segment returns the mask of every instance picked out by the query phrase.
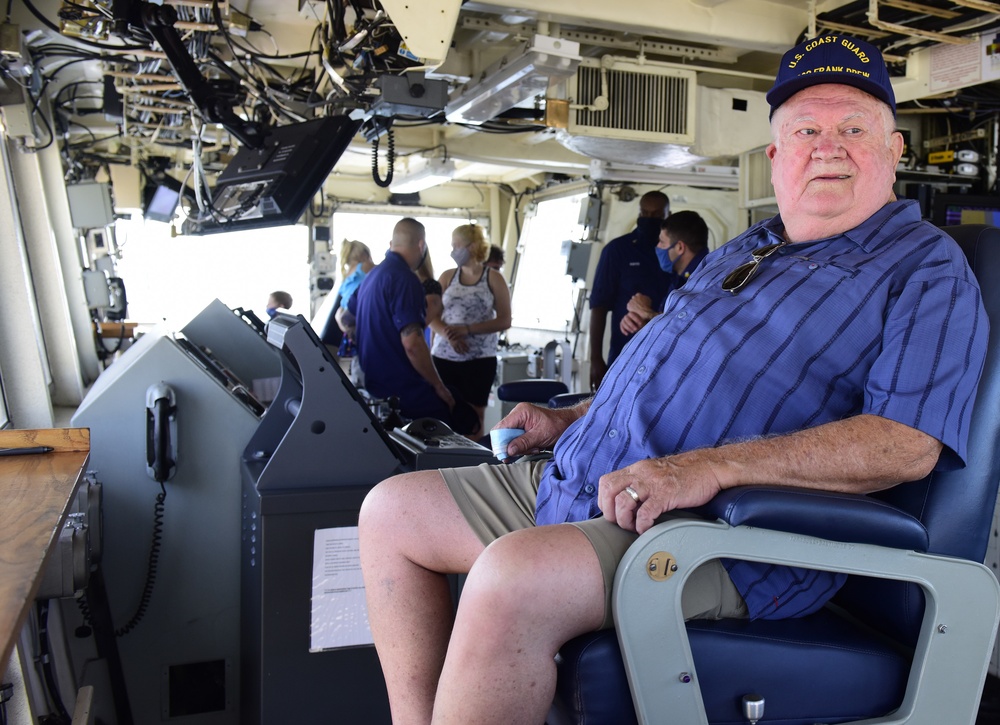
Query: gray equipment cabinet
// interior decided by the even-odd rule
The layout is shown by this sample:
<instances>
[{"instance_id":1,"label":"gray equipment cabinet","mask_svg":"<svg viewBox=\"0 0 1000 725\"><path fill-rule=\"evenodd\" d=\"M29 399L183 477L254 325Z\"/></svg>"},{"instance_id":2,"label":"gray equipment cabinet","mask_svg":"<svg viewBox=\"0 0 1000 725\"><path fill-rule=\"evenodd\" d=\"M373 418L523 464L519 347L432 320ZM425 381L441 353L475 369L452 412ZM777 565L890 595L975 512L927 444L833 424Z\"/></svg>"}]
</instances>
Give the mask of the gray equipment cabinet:
<instances>
[{"instance_id":1,"label":"gray equipment cabinet","mask_svg":"<svg viewBox=\"0 0 1000 725\"><path fill-rule=\"evenodd\" d=\"M268 341L282 352L282 374L277 396L248 443L243 456L243 484L241 540L242 604L242 723L276 725L294 721L374 724L390 722L387 697L377 656L370 641L352 646L324 648L315 646L313 571L317 532L336 530L350 538L364 497L373 485L405 467L404 458L304 318L280 314L268 324ZM353 626L368 627L363 595L350 613Z\"/></svg>"},{"instance_id":2,"label":"gray equipment cabinet","mask_svg":"<svg viewBox=\"0 0 1000 725\"><path fill-rule=\"evenodd\" d=\"M161 330L144 335L99 377L72 419L72 425L91 429L91 466L103 487L104 554L100 566L112 627L121 631L144 606L144 612L129 632L105 638L120 656L120 669L97 641L69 636L68 645L80 685L97 685L96 716L105 723L193 723L235 725L239 722L239 606L240 454L259 422L263 407L244 392L209 358L187 340ZM151 463L149 442L153 426L168 434L160 467ZM153 588L144 595L150 564L150 546L155 538L159 545ZM162 512L155 509L162 486L150 476L157 467L164 478ZM161 405L168 416L154 424L154 410ZM115 713L106 697L110 689L116 694ZM73 606L65 606L64 616L80 615ZM124 696L131 707L131 721L123 700ZM237 317L231 324L246 326Z\"/></svg>"},{"instance_id":3,"label":"gray equipment cabinet","mask_svg":"<svg viewBox=\"0 0 1000 725\"><path fill-rule=\"evenodd\" d=\"M254 382L279 377L281 373L281 365L278 352L266 343L262 335L250 324L245 323L235 312L217 299L208 305L181 329L182 334L193 343L210 350L215 357L223 361L236 377L253 389Z\"/></svg>"}]
</instances>

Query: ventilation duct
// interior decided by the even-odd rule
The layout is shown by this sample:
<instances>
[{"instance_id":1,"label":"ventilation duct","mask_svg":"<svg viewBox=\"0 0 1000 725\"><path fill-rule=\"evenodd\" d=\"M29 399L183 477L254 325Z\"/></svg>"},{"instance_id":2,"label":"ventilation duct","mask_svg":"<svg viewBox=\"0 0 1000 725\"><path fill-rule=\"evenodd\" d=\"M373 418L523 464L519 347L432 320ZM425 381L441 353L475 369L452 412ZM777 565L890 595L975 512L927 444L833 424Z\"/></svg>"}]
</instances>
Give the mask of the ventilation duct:
<instances>
[{"instance_id":1,"label":"ventilation duct","mask_svg":"<svg viewBox=\"0 0 1000 725\"><path fill-rule=\"evenodd\" d=\"M776 209L776 201L771 181L771 165L763 147L741 154L739 167L740 171L741 207L747 209L763 208L768 209Z\"/></svg>"},{"instance_id":2,"label":"ventilation duct","mask_svg":"<svg viewBox=\"0 0 1000 725\"><path fill-rule=\"evenodd\" d=\"M582 61L569 89L570 97L576 100L570 113L569 132L576 135L690 145L695 140L695 72L614 59L602 66L600 61ZM607 110L589 110L603 94L606 73Z\"/></svg>"},{"instance_id":3,"label":"ventilation duct","mask_svg":"<svg viewBox=\"0 0 1000 725\"><path fill-rule=\"evenodd\" d=\"M607 55L602 59L583 59L575 75L566 82L570 111L566 128L557 135L561 144L574 151L597 160L674 169L687 167L715 158L734 158L743 152L769 142L768 115L764 94L752 91L698 87L696 71L651 61L641 62Z\"/></svg>"}]
</instances>

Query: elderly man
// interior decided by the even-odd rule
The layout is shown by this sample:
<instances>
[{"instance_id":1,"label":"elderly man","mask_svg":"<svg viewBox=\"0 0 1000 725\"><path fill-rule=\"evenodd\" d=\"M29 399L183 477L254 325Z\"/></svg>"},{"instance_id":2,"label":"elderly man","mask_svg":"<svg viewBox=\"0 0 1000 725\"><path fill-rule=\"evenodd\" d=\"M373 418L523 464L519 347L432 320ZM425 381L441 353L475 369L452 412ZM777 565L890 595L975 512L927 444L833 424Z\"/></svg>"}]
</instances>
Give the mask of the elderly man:
<instances>
[{"instance_id":1,"label":"elderly man","mask_svg":"<svg viewBox=\"0 0 1000 725\"><path fill-rule=\"evenodd\" d=\"M618 358L592 401L564 411L519 405L500 425L526 429L507 449L510 456L555 446L553 461L410 474L385 481L370 493L361 513L361 552L372 628L396 723L542 722L555 690L554 654L569 638L611 624L610 596L615 566L634 537L677 510L702 504L726 488L757 483L862 494L923 477L933 469L963 466L969 417L984 358L987 327L978 287L957 244L923 220L914 202L896 200L891 188L903 141L894 128L894 96L878 49L849 37L831 36L803 44L786 54L769 98L773 141L767 148L780 215L758 224L710 255L683 288L670 295L665 312L643 328ZM726 560L703 564L688 580L681 605L685 617L786 618L814 612L839 588L844 577L833 573ZM453 625L443 572L470 572Z\"/></svg>"},{"instance_id":2,"label":"elderly man","mask_svg":"<svg viewBox=\"0 0 1000 725\"><path fill-rule=\"evenodd\" d=\"M433 363L424 335L426 304L423 288L414 271L422 262L427 253L424 225L414 219L404 218L395 225L389 249L383 262L370 271L355 295L350 298L349 309L356 317L360 364L365 376L365 388L376 398L399 397L401 414L407 418L434 417L450 423L455 400L441 379Z\"/></svg>"}]
</instances>

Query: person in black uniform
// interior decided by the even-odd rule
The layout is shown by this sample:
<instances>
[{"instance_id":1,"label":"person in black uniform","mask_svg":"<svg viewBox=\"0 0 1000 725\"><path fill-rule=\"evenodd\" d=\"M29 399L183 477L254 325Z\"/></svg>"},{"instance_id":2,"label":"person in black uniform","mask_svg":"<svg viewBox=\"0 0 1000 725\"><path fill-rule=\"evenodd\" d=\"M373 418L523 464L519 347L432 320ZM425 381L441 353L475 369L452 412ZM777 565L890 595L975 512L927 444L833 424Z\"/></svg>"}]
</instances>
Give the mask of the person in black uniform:
<instances>
[{"instance_id":1,"label":"person in black uniform","mask_svg":"<svg viewBox=\"0 0 1000 725\"><path fill-rule=\"evenodd\" d=\"M619 328L628 311L626 306L634 294L641 293L650 298L658 308L671 287L671 275L660 268L655 251L662 222L669 212L669 198L661 191L650 191L640 198L640 213L634 230L609 242L602 250L590 295L590 352L591 388L596 390L609 366L619 354L628 338ZM603 354L604 336L608 312L611 312L611 333L608 357L606 362Z\"/></svg>"}]
</instances>

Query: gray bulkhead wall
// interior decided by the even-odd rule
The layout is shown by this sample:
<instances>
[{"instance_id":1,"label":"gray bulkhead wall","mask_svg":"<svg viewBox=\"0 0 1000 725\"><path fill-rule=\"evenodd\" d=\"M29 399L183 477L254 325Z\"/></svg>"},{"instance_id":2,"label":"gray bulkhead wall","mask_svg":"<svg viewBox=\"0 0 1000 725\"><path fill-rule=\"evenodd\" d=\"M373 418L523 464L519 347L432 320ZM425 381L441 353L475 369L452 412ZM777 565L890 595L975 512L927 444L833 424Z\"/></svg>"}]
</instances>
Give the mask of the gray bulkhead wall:
<instances>
[{"instance_id":1,"label":"gray bulkhead wall","mask_svg":"<svg viewBox=\"0 0 1000 725\"><path fill-rule=\"evenodd\" d=\"M58 149L54 145L37 153L15 153L11 157L26 244L33 274L33 281L53 379L52 400L54 405L74 407L82 401L86 385L96 379L100 371L89 313L82 283L82 267L76 231L72 226L63 176L63 168Z\"/></svg>"},{"instance_id":2,"label":"gray bulkhead wall","mask_svg":"<svg viewBox=\"0 0 1000 725\"><path fill-rule=\"evenodd\" d=\"M20 215L10 159L9 145L6 139L0 139L0 240L0 309L0 372L3 378L8 413L13 425L19 428L51 427L53 419L52 407L48 389L47 363L42 348L35 293L32 286L32 276L26 246L21 232Z\"/></svg>"},{"instance_id":3,"label":"gray bulkhead wall","mask_svg":"<svg viewBox=\"0 0 1000 725\"><path fill-rule=\"evenodd\" d=\"M12 424L19 428L53 426L53 405L75 406L82 400L86 385L100 372L81 280L81 266L69 212L58 149L53 147L34 153L23 152L4 139L0 187L0 303L4 312L0 317L0 365Z\"/></svg>"}]
</instances>

